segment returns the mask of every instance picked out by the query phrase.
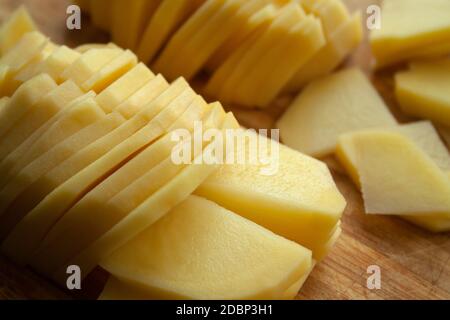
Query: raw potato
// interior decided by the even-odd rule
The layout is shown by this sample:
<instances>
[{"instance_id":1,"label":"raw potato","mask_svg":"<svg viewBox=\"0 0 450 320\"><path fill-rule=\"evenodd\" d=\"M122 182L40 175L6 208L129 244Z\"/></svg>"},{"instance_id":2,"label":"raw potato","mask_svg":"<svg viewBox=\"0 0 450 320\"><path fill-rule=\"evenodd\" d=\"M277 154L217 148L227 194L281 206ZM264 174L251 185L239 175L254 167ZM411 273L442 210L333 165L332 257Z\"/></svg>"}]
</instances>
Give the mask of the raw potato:
<instances>
[{"instance_id":1,"label":"raw potato","mask_svg":"<svg viewBox=\"0 0 450 320\"><path fill-rule=\"evenodd\" d=\"M48 42L47 38L39 32L36 31L26 34L20 39L14 47L13 47L0 58L0 69L6 68L6 73L2 82L3 86L0 90L1 95L12 95L21 83L14 79L18 72L19 72L24 68L44 49Z\"/></svg>"},{"instance_id":2,"label":"raw potato","mask_svg":"<svg viewBox=\"0 0 450 320\"><path fill-rule=\"evenodd\" d=\"M55 82L47 75L43 74L34 78L19 88L4 107L2 111L2 116L0 119L0 137L3 137L20 119L34 104L38 102L41 97L56 87Z\"/></svg>"},{"instance_id":3,"label":"raw potato","mask_svg":"<svg viewBox=\"0 0 450 320\"><path fill-rule=\"evenodd\" d=\"M35 24L25 7L22 6L17 9L3 25L0 30L0 56L1 56L10 50L21 39L24 34L37 30Z\"/></svg>"},{"instance_id":4,"label":"raw potato","mask_svg":"<svg viewBox=\"0 0 450 320\"><path fill-rule=\"evenodd\" d=\"M4 159L8 154L14 150L38 129L65 107L65 104L81 95L81 91L71 82L69 81L55 88L46 94L43 92L39 92L40 99L25 112L2 138L0 142L0 159ZM22 104L19 108L24 106Z\"/></svg>"},{"instance_id":5,"label":"raw potato","mask_svg":"<svg viewBox=\"0 0 450 320\"><path fill-rule=\"evenodd\" d=\"M32 180L29 185L12 204L14 210L9 210L5 215L1 230L8 230L3 234L10 234L3 244L3 251L16 261L21 263L24 259L20 257L26 249L19 249L27 245L33 232L25 232L21 234L22 230L27 226L27 213L31 211L50 193L59 185L69 177L75 174L83 164L76 155L79 150L106 135L124 123L125 119L120 114L114 113L106 116L102 119L83 129L64 141L56 145L27 168L29 173L31 169L39 170L41 174L32 173L27 177L23 176L27 171L21 171L21 176ZM12 246L12 252L8 251ZM17 225L11 233L9 232ZM16 240L20 244L15 244ZM90 103L94 103L91 99Z\"/></svg>"},{"instance_id":6,"label":"raw potato","mask_svg":"<svg viewBox=\"0 0 450 320\"><path fill-rule=\"evenodd\" d=\"M80 57L80 53L77 52L65 46L60 46L53 51L51 55L36 67L34 74L24 75L15 78L22 82L28 81L32 77L37 75L40 73L46 73L49 75L59 84L63 82L63 80L61 76L65 69L73 63Z\"/></svg>"},{"instance_id":7,"label":"raw potato","mask_svg":"<svg viewBox=\"0 0 450 320\"><path fill-rule=\"evenodd\" d=\"M213 73L208 81L204 90L206 95L213 97L218 97L222 102L226 98L226 94L223 94L224 83L233 72L237 72L237 65L248 51L253 47L260 34L262 34L272 23L277 16L277 7L273 6L268 6L262 9L264 13L257 13L255 29L242 45L236 45L236 48L232 48L228 49L231 55L221 58L221 54L226 55L226 52L216 52L212 58L214 60L209 62L209 64L216 63L215 60L220 59L224 59L224 60ZM230 45L226 41L223 45ZM218 65L221 62L217 62Z\"/></svg>"},{"instance_id":8,"label":"raw potato","mask_svg":"<svg viewBox=\"0 0 450 320\"><path fill-rule=\"evenodd\" d=\"M55 145L69 137L83 128L100 119L105 113L98 107L95 111L88 107L83 102L92 95L87 95L81 96L81 91L77 88L71 92L67 92L65 96L56 97L51 103L59 104L64 109L44 125L34 132L21 146L30 142L32 144L19 157L16 162L11 162L10 155L4 159L6 165L1 167L3 172L7 171L3 176L8 178L3 180L1 186L5 185L4 183L9 182L17 173ZM42 135L35 138L36 133L38 133L45 128L46 128ZM62 114L60 118L55 120L61 112ZM14 152L22 149L19 146ZM5 203L1 203L0 208L2 208ZM54 123L50 124L54 119Z\"/></svg>"},{"instance_id":9,"label":"raw potato","mask_svg":"<svg viewBox=\"0 0 450 320\"><path fill-rule=\"evenodd\" d=\"M115 252L102 263L103 267L116 277L126 280L157 298L186 299L280 299L284 293L296 280L309 271L312 263L310 251L280 237L249 221L211 202L199 197L191 196L171 211L166 216ZM165 254L168 247L172 255Z\"/></svg>"},{"instance_id":10,"label":"raw potato","mask_svg":"<svg viewBox=\"0 0 450 320\"><path fill-rule=\"evenodd\" d=\"M241 57L237 59L231 73L222 84L218 97L223 101L229 103L246 103L245 97L248 93L247 87L243 88L241 84L245 80L251 85L253 81L263 80L258 77L258 71L259 61L274 50L274 44L279 44L279 39L285 39L290 29L299 21L305 18L305 13L298 3L289 3L280 9L268 28L261 34L256 34L254 39L248 42L249 48L245 47ZM266 68L263 64L264 69Z\"/></svg>"},{"instance_id":11,"label":"raw potato","mask_svg":"<svg viewBox=\"0 0 450 320\"><path fill-rule=\"evenodd\" d=\"M85 92L92 90L97 93L101 92L118 78L127 72L137 64L137 58L131 51L127 50L124 52L101 69L82 84L81 87Z\"/></svg>"},{"instance_id":12,"label":"raw potato","mask_svg":"<svg viewBox=\"0 0 450 320\"><path fill-rule=\"evenodd\" d=\"M158 52L163 46L172 34L190 15L193 11L197 9L192 0L166 0L162 2L153 16L150 20L143 34L136 52L140 60L146 63L151 63ZM202 3L204 0L196 1Z\"/></svg>"},{"instance_id":13,"label":"raw potato","mask_svg":"<svg viewBox=\"0 0 450 320\"><path fill-rule=\"evenodd\" d=\"M263 108L268 106L280 92L289 80L299 68L303 65L325 44L325 40L320 22L317 18L310 15L305 17L291 27L289 29L283 37L279 38L277 44L261 57L252 70L245 77L236 89L232 102L249 107L255 106ZM272 67L277 64L277 69Z\"/></svg>"},{"instance_id":14,"label":"raw potato","mask_svg":"<svg viewBox=\"0 0 450 320\"><path fill-rule=\"evenodd\" d=\"M112 84L98 95L96 99L97 103L107 112L111 112L117 106L139 89L147 82L155 77L155 76L146 66L140 63Z\"/></svg>"},{"instance_id":15,"label":"raw potato","mask_svg":"<svg viewBox=\"0 0 450 320\"><path fill-rule=\"evenodd\" d=\"M89 274L102 260L157 221L178 204L190 196L196 188L212 173L218 168L218 164L223 162L223 152L219 152L223 145L225 131L219 131L210 144L204 149L202 154L193 160L191 164L180 172L176 177L146 200L138 207L134 210L124 219L89 247L67 264L65 264L54 274L54 278L58 281L65 282L67 265L77 264L85 275ZM239 128L239 126L233 115L230 112L226 117L222 126L223 130Z\"/></svg>"},{"instance_id":16,"label":"raw potato","mask_svg":"<svg viewBox=\"0 0 450 320\"><path fill-rule=\"evenodd\" d=\"M59 220L45 238L37 255L45 260L45 270L53 270L49 265L59 266L87 247L104 234L141 203L169 181L182 170L185 165L175 165L170 156L176 144L171 139L170 133L156 142L143 151L106 179L86 195ZM205 102L200 98L193 101L186 112L193 114L184 118L192 117L190 127L194 128L194 121L201 121L204 113L208 108ZM143 180L146 182L140 182L138 188L133 188L133 184ZM84 232L84 238L79 238L79 232ZM183 123L182 128L187 128ZM131 188L131 192L126 191ZM102 215L107 212L107 216ZM125 191L125 195L121 195Z\"/></svg>"},{"instance_id":17,"label":"raw potato","mask_svg":"<svg viewBox=\"0 0 450 320\"><path fill-rule=\"evenodd\" d=\"M348 158L354 159L360 180L367 213L398 215L433 231L438 232L448 231L450 215L450 181L447 174L443 172L427 154L406 137L398 133L378 131L356 133L350 141L352 144Z\"/></svg>"},{"instance_id":18,"label":"raw potato","mask_svg":"<svg viewBox=\"0 0 450 320\"><path fill-rule=\"evenodd\" d=\"M41 73L38 68L57 48L57 46L51 42L47 42L43 49L28 62L26 66L19 71L14 77L13 81L16 82L18 81L18 84L15 84L18 86L28 80Z\"/></svg>"},{"instance_id":19,"label":"raw potato","mask_svg":"<svg viewBox=\"0 0 450 320\"><path fill-rule=\"evenodd\" d=\"M313 82L304 89L277 123L282 141L291 148L315 157L322 157L330 154L335 151L339 135L357 130L375 127L395 126L397 123L382 99L366 77L359 69L347 69L317 80Z\"/></svg>"},{"instance_id":20,"label":"raw potato","mask_svg":"<svg viewBox=\"0 0 450 320\"><path fill-rule=\"evenodd\" d=\"M91 19L93 24L102 30L109 31L111 27L111 22L112 10L113 2L117 2L116 0L110 1L112 0L89 0L90 4L89 3L89 8Z\"/></svg>"},{"instance_id":21,"label":"raw potato","mask_svg":"<svg viewBox=\"0 0 450 320\"><path fill-rule=\"evenodd\" d=\"M112 25L111 32L113 41L120 46L126 48L133 50L135 49L148 21L149 21L161 2L161 0L142 0L124 1L115 1L109 4L112 8Z\"/></svg>"},{"instance_id":22,"label":"raw potato","mask_svg":"<svg viewBox=\"0 0 450 320\"><path fill-rule=\"evenodd\" d=\"M255 33L259 30L263 29L264 25L267 25L267 21L274 19L276 11L280 8L274 3L270 3L265 6L251 15L244 25L225 41L216 51L209 60L206 67L208 71L212 73L223 65L232 54L236 51Z\"/></svg>"},{"instance_id":23,"label":"raw potato","mask_svg":"<svg viewBox=\"0 0 450 320\"><path fill-rule=\"evenodd\" d=\"M170 41L154 65L154 69L162 73L169 79L174 79L178 76L182 76L189 80L193 78L202 68L214 52L225 42L228 37L246 21L253 10L259 6L261 1L254 0L245 2L241 0L207 0L205 4L197 11L190 18L178 31ZM183 56L183 60L178 58L179 54ZM187 37L192 38L184 42ZM189 60L189 64L184 62Z\"/></svg>"},{"instance_id":24,"label":"raw potato","mask_svg":"<svg viewBox=\"0 0 450 320\"><path fill-rule=\"evenodd\" d=\"M429 50L436 47L440 49L435 52L436 56L444 55L450 53L450 46L447 45L450 40L450 2L446 0L397 0L393 1L383 1L381 20L381 28L373 30L370 37L372 50L376 58L377 66L382 67L415 57L418 51L420 53L425 48Z\"/></svg>"},{"instance_id":25,"label":"raw potato","mask_svg":"<svg viewBox=\"0 0 450 320\"><path fill-rule=\"evenodd\" d=\"M47 179L55 185L50 188L54 190L21 221L27 241L22 236L21 241L24 248L16 253L30 263L31 256L55 222L79 199L98 183L103 176L107 175L120 165L124 160L131 159L135 153L164 134L165 126L170 126L176 121L182 123L181 115L185 108L180 108L179 102L186 99L186 94L191 95L191 90L186 82L180 79L153 101L143 108L141 112L118 128L81 151L50 173ZM185 91L184 97L180 96Z\"/></svg>"},{"instance_id":26,"label":"raw potato","mask_svg":"<svg viewBox=\"0 0 450 320\"><path fill-rule=\"evenodd\" d=\"M129 119L138 114L141 109L149 102L156 98L158 94L166 90L169 86L169 85L162 75L157 75L157 76L148 81L148 82L124 101L116 107L115 111L121 113L125 118Z\"/></svg>"},{"instance_id":27,"label":"raw potato","mask_svg":"<svg viewBox=\"0 0 450 320\"><path fill-rule=\"evenodd\" d=\"M110 62L121 54L124 50L112 48L104 48L102 49L94 49L90 50L83 54L72 64L66 69L64 71L61 76L63 80L71 80L80 86L98 71L105 66Z\"/></svg>"},{"instance_id":28,"label":"raw potato","mask_svg":"<svg viewBox=\"0 0 450 320\"><path fill-rule=\"evenodd\" d=\"M315 159L305 156L277 143L271 144L267 138L261 137L257 144L249 142L249 138L256 139L256 133L240 131L237 140L237 153L234 160L244 159L254 154L260 157L257 162L246 164L224 165L201 185L196 194L211 200L228 209L286 238L294 241L313 251L314 258L319 260L323 258L322 253L317 253L326 243L332 235L346 205L345 200L338 190L326 165ZM279 147L279 159L274 158ZM247 149L242 149L246 143ZM248 156L242 153L248 151Z\"/></svg>"},{"instance_id":29,"label":"raw potato","mask_svg":"<svg viewBox=\"0 0 450 320\"><path fill-rule=\"evenodd\" d=\"M291 92L296 92L309 82L329 73L337 67L359 44L362 40L363 35L361 14L359 12L355 14L347 21L331 33L327 39L326 45L309 61L295 74L286 87L284 91Z\"/></svg>"},{"instance_id":30,"label":"raw potato","mask_svg":"<svg viewBox=\"0 0 450 320\"><path fill-rule=\"evenodd\" d=\"M112 131L124 123L125 119L119 113L113 113L104 117L104 118L81 130L76 134L54 147L47 154L51 152L72 153L72 156L45 174L32 184L16 201L16 211L17 215L25 215L2 244L2 251L18 263L24 263L25 257L29 256L31 251L30 246L35 245L42 239L36 240L34 236L39 233L37 226L34 222L35 215L31 214L25 214L31 211L50 193L65 181L78 172L86 165L87 160L80 157L83 152L76 153L78 148L76 144L88 139L91 134L99 131L106 132L105 135Z\"/></svg>"},{"instance_id":31,"label":"raw potato","mask_svg":"<svg viewBox=\"0 0 450 320\"><path fill-rule=\"evenodd\" d=\"M356 164L357 158L356 151L353 147L354 145L352 141L353 137L362 132L384 131L402 134L416 144L420 148L445 172L450 172L450 155L448 150L441 140L436 130L429 121L423 121L394 127L378 129L371 129L363 131L358 131L345 134L339 137L339 141L336 153L340 161L355 184L360 188L360 183L358 171Z\"/></svg>"},{"instance_id":32,"label":"raw potato","mask_svg":"<svg viewBox=\"0 0 450 320\"><path fill-rule=\"evenodd\" d=\"M419 65L412 65L411 70L397 73L395 78L396 82L396 97L403 111L408 114L419 117L430 119L444 125L450 125L450 60L443 60L445 61L431 62Z\"/></svg>"}]
</instances>

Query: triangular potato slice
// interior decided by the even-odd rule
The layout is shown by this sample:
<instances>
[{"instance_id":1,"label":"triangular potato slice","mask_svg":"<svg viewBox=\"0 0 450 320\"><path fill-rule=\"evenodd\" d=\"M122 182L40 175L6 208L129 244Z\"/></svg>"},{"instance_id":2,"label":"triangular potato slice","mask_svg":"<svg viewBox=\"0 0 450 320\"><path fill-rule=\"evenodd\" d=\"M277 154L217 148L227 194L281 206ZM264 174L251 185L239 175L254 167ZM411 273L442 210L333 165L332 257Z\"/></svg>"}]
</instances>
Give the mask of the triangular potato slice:
<instances>
[{"instance_id":1,"label":"triangular potato slice","mask_svg":"<svg viewBox=\"0 0 450 320\"><path fill-rule=\"evenodd\" d=\"M334 152L340 135L347 132L375 127L395 126L397 122L378 93L360 69L347 69L314 81L303 90L277 123L282 141L291 148L315 157L323 157Z\"/></svg>"}]
</instances>

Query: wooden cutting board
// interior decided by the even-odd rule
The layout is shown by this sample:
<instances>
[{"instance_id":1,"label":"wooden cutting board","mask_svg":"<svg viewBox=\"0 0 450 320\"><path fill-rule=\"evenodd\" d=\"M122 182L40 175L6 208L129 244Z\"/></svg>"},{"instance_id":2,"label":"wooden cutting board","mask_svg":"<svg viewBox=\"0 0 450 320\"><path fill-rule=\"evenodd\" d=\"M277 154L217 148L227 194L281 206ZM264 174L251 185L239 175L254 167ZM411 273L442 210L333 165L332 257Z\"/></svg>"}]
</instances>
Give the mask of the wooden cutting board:
<instances>
[{"instance_id":1,"label":"wooden cutting board","mask_svg":"<svg viewBox=\"0 0 450 320\"><path fill-rule=\"evenodd\" d=\"M424 231L397 218L365 215L361 195L351 182L335 159L331 157L325 160L332 170L336 182L349 203L342 220L343 233L330 255L316 267L302 289L298 298L303 299L450 299L450 234L435 235ZM87 280L82 291L76 294L65 292L29 270L16 266L0 256L0 298L18 299L29 298L34 299L95 298L101 288L106 276L99 271ZM82 31L69 31L65 28L66 10L69 0L1 0L0 5L0 21L4 20L21 2L27 5L42 30L57 42L72 46L88 42L108 42L108 36L91 26L88 17L83 17ZM400 121L410 121L399 112L393 97L393 89L392 70L372 75L370 49L366 40L345 64L360 67L372 77L374 83ZM231 108L243 125L256 128L271 128L276 120L290 102L293 97L281 97L269 111L251 111ZM381 272L381 290L371 290L367 289L368 266L379 265ZM360 9L365 14L368 4L378 4L381 0L345 0L352 10Z\"/></svg>"}]
</instances>

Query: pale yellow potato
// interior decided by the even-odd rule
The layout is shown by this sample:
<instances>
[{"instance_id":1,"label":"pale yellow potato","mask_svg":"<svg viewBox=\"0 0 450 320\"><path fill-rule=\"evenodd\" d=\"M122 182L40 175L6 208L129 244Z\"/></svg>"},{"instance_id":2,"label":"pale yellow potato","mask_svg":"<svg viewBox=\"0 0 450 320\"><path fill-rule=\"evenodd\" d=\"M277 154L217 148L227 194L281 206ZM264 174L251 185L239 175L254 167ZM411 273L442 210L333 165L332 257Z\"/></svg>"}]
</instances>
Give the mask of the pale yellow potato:
<instances>
[{"instance_id":1,"label":"pale yellow potato","mask_svg":"<svg viewBox=\"0 0 450 320\"><path fill-rule=\"evenodd\" d=\"M195 3L191 0L164 0L160 5L148 23L137 47L136 53L140 60L147 64L151 63L159 51L176 30L205 0L201 0Z\"/></svg>"},{"instance_id":2,"label":"pale yellow potato","mask_svg":"<svg viewBox=\"0 0 450 320\"><path fill-rule=\"evenodd\" d=\"M203 183L195 193L210 200L259 224L275 233L300 244L313 251L315 259L321 260L324 256L316 252L326 244L340 219L347 203L338 190L328 169L324 163L299 153L280 144L279 155L276 149L271 150L272 146L263 144L266 138L262 138L257 145L250 143L247 137L256 137L254 133L241 131L238 137L241 143L236 145L237 150L234 160L248 158L255 152L261 157L258 162L241 164L228 164L223 166ZM271 158L278 155L280 158L269 164ZM278 168L274 165L278 161Z\"/></svg>"},{"instance_id":3,"label":"pale yellow potato","mask_svg":"<svg viewBox=\"0 0 450 320\"><path fill-rule=\"evenodd\" d=\"M134 67L100 93L96 98L97 103L107 112L111 112L113 110L121 103L142 87L147 82L155 77L155 75L144 64L140 63Z\"/></svg>"},{"instance_id":4,"label":"pale yellow potato","mask_svg":"<svg viewBox=\"0 0 450 320\"><path fill-rule=\"evenodd\" d=\"M45 258L46 270L51 270L50 265L59 266L65 261L73 257L100 237L147 198L175 177L187 164L177 164L172 161L171 154L177 144L169 133L150 146L94 188L66 213L52 228L41 245L38 255ZM174 128L183 128L193 130L195 121L201 121L205 115L209 117L209 106L200 98L196 98L185 111L194 115L183 115L173 124ZM85 235L81 240L78 236L81 230ZM198 153L191 156L190 160L202 150L194 150ZM216 128L217 124L211 123L210 127ZM108 219L102 215L108 211ZM191 140L183 143L191 144ZM92 228L86 229L89 224ZM170 132L171 128L166 131Z\"/></svg>"},{"instance_id":5,"label":"pale yellow potato","mask_svg":"<svg viewBox=\"0 0 450 320\"><path fill-rule=\"evenodd\" d=\"M349 147L341 150L349 150L346 157L355 164L364 198L366 213L371 214L378 214L395 215L408 220L432 231L439 232L448 231L450 215L450 183L447 172L442 171L426 153L410 139L399 133L374 130L355 134L345 142L353 144Z\"/></svg>"},{"instance_id":6,"label":"pale yellow potato","mask_svg":"<svg viewBox=\"0 0 450 320\"><path fill-rule=\"evenodd\" d=\"M125 74L137 64L137 58L135 54L128 50L126 50L120 55L94 74L80 86L86 92L92 90L97 93L100 93L107 87L120 77Z\"/></svg>"},{"instance_id":7,"label":"pale yellow potato","mask_svg":"<svg viewBox=\"0 0 450 320\"><path fill-rule=\"evenodd\" d=\"M22 263L32 261L32 255L55 222L80 198L101 181L102 177L109 175L111 171L120 166L122 162L133 157L137 151L150 144L164 134L165 130L179 118L187 107L180 107L181 100L186 100L186 95L192 95L188 85L184 80L180 79L153 101L146 106L134 117L104 137L85 148L46 175L46 181L51 185L48 189L53 190L22 220L18 227L27 237L20 237L21 249L17 249L15 257L19 257Z\"/></svg>"},{"instance_id":8,"label":"pale yellow potato","mask_svg":"<svg viewBox=\"0 0 450 320\"><path fill-rule=\"evenodd\" d=\"M300 94L276 124L279 129L282 141L290 147L304 153L317 157L322 157L330 154L335 151L338 139L341 134L363 129L376 127L395 126L397 122L378 93L364 74L359 69L354 68L344 70L317 80L308 85Z\"/></svg>"},{"instance_id":9,"label":"pale yellow potato","mask_svg":"<svg viewBox=\"0 0 450 320\"><path fill-rule=\"evenodd\" d=\"M246 21L255 9L262 5L262 0L256 0L246 1L240 0L209 0L201 7L191 17L178 31L172 38L155 63L154 69L163 74L169 79L173 79L178 76L182 76L189 80L191 79L204 67L208 60L218 47L224 43L228 37ZM188 41L182 42L186 36L191 37ZM183 56L183 59L178 59L179 55ZM192 30L193 26L197 28Z\"/></svg>"},{"instance_id":10,"label":"pale yellow potato","mask_svg":"<svg viewBox=\"0 0 450 320\"><path fill-rule=\"evenodd\" d=\"M138 90L130 96L124 101L115 108L115 112L116 111L122 114L125 118L130 119L135 115L149 102L156 98L158 94L169 88L169 85L162 75L159 74L150 80Z\"/></svg>"},{"instance_id":11,"label":"pale yellow potato","mask_svg":"<svg viewBox=\"0 0 450 320\"><path fill-rule=\"evenodd\" d=\"M8 236L3 243L2 251L7 254L17 262L22 262L25 249L20 249L27 245L30 233L25 230L27 226L27 213L31 211L50 193L67 179L72 176L82 168L86 160L83 162L80 158L78 152L85 146L106 135L124 123L125 119L119 113L113 113L106 116L102 119L83 129L51 149L46 153L21 172L22 177L30 169L39 170L41 174L37 175L36 171L27 176L30 181L29 185L15 200L10 207L15 208L9 211L1 218L4 218L2 226L3 233Z\"/></svg>"},{"instance_id":12,"label":"pale yellow potato","mask_svg":"<svg viewBox=\"0 0 450 320\"><path fill-rule=\"evenodd\" d=\"M11 98L8 103L4 106L0 120L0 137L3 137L30 108L32 108L35 103L37 103L41 97L57 87L55 83L48 75L43 74L36 77L29 81L18 89Z\"/></svg>"},{"instance_id":13,"label":"pale yellow potato","mask_svg":"<svg viewBox=\"0 0 450 320\"><path fill-rule=\"evenodd\" d=\"M302 67L297 72L287 85L284 91L291 92L296 92L312 80L314 80L331 72L342 63L345 58L357 47L362 40L363 36L362 21L362 17L360 12L358 12L341 25L334 29L332 33L328 36L326 45L319 50L319 52Z\"/></svg>"},{"instance_id":14,"label":"pale yellow potato","mask_svg":"<svg viewBox=\"0 0 450 320\"><path fill-rule=\"evenodd\" d=\"M48 39L44 35L37 31L24 34L23 36L10 50L0 57L0 67L3 68L7 67L2 84L3 85L0 89L3 95L12 95L21 83L14 79L15 77L22 69L27 67L42 51L48 45Z\"/></svg>"},{"instance_id":15,"label":"pale yellow potato","mask_svg":"<svg viewBox=\"0 0 450 320\"><path fill-rule=\"evenodd\" d=\"M429 119L448 126L450 125L450 92L449 88L450 78L450 61L446 65L439 60L435 66L433 62L414 67L410 70L397 73L395 77L396 87L395 89L396 97L403 111L408 114L418 117Z\"/></svg>"},{"instance_id":16,"label":"pale yellow potato","mask_svg":"<svg viewBox=\"0 0 450 320\"><path fill-rule=\"evenodd\" d=\"M255 44L260 35L266 30L277 16L277 7L270 5L262 9L263 13L258 14L255 30L245 40L241 45L237 45L236 50L231 50L229 56L223 57L224 61L219 64L212 74L205 87L204 91L207 96L219 98L222 102L227 97L222 94L222 88L225 82L232 73L236 71L236 68L245 55ZM209 62L209 64L214 64L216 60L221 59L222 54L217 51L213 56ZM225 42L223 46L232 46L227 42ZM229 38L233 40L237 38ZM227 53L223 53L224 56ZM218 49L222 50L223 48Z\"/></svg>"},{"instance_id":17,"label":"pale yellow potato","mask_svg":"<svg viewBox=\"0 0 450 320\"><path fill-rule=\"evenodd\" d=\"M222 84L219 97L222 101L227 103L234 102L238 103L244 101L242 97L246 90L241 84L247 79L255 79L258 75L258 62L268 53L274 48L274 44L278 43L280 38L283 39L286 35L289 29L295 25L300 20L305 18L305 13L298 3L293 2L282 7L276 14L275 18L267 29L261 34L257 34L255 41L237 62L232 72Z\"/></svg>"},{"instance_id":18,"label":"pale yellow potato","mask_svg":"<svg viewBox=\"0 0 450 320\"><path fill-rule=\"evenodd\" d=\"M230 112L225 118L222 126L222 130L217 133L210 144L203 150L201 155L194 159L192 163L180 172L176 177L146 200L117 224L109 231L89 247L68 263L71 264L78 264L85 274L89 274L102 260L157 221L178 204L189 197L192 193L218 166L223 160L223 156L219 150L223 148L223 142L225 135L225 130L238 128L239 126L233 115ZM60 281L64 281L65 277L66 263L54 274L54 278Z\"/></svg>"},{"instance_id":19,"label":"pale yellow potato","mask_svg":"<svg viewBox=\"0 0 450 320\"><path fill-rule=\"evenodd\" d=\"M117 45L111 42L110 42L106 44L102 43L91 43L83 44L75 48L74 50L79 53L82 54L92 49L112 48L119 48Z\"/></svg>"},{"instance_id":20,"label":"pale yellow potato","mask_svg":"<svg viewBox=\"0 0 450 320\"><path fill-rule=\"evenodd\" d=\"M131 287L143 288L151 296L161 299L167 298L176 299L281 299L289 286L297 279L309 271L312 263L310 251L280 237L249 221L211 202L199 197L191 196L171 211L164 217L111 255L102 265L117 278L126 279ZM172 254L167 256L167 244Z\"/></svg>"},{"instance_id":21,"label":"pale yellow potato","mask_svg":"<svg viewBox=\"0 0 450 320\"><path fill-rule=\"evenodd\" d=\"M39 69L43 62L58 48L55 44L51 42L47 42L45 46L33 59L29 61L27 65L18 72L14 77L13 81L18 81L19 84L21 84L37 75L42 72Z\"/></svg>"},{"instance_id":22,"label":"pale yellow potato","mask_svg":"<svg viewBox=\"0 0 450 320\"><path fill-rule=\"evenodd\" d=\"M161 0L147 0L119 1L110 1L112 20L111 34L114 42L122 47L134 50L138 44L147 24L157 9L161 2Z\"/></svg>"},{"instance_id":23,"label":"pale yellow potato","mask_svg":"<svg viewBox=\"0 0 450 320\"><path fill-rule=\"evenodd\" d=\"M299 68L304 65L312 57L325 45L325 40L320 21L309 14L303 19L287 31L286 36L278 40L278 44L267 53L258 62L250 74L239 84L239 88L236 92L242 92L241 96L237 96L233 101L241 105L253 107L254 106L264 108L270 105ZM274 64L278 67L273 68Z\"/></svg>"},{"instance_id":24,"label":"pale yellow potato","mask_svg":"<svg viewBox=\"0 0 450 320\"><path fill-rule=\"evenodd\" d=\"M42 126L33 132L33 134L24 141L19 148L16 148L13 153L9 154L4 160L1 167L1 171L4 175L5 179L1 181L0 186L5 187L5 184L9 182L19 172L33 161L53 147L55 145L69 137L85 127L100 119L104 116L104 112L100 108L94 109L86 106L84 101L93 95L82 95L78 91L73 95L79 95L75 98L69 100L70 94L65 97L56 97L52 103L59 103L63 100L68 102L61 104L62 110L53 117ZM20 155L17 153L22 151L22 146L31 143L31 145ZM34 136L43 130L42 135ZM0 208L5 204L1 203ZM13 159L18 159L15 161L10 161ZM18 158L16 158L16 151ZM14 153L13 157L10 156Z\"/></svg>"},{"instance_id":25,"label":"pale yellow potato","mask_svg":"<svg viewBox=\"0 0 450 320\"><path fill-rule=\"evenodd\" d=\"M427 154L436 164L439 168L445 172L450 172L450 155L447 148L440 138L438 133L432 124L428 121L421 121L408 124L386 128L369 129L362 131L357 131L345 134L339 137L339 142L336 150L336 154L338 158L355 184L360 188L360 183L358 171L356 164L356 150L354 149L353 138L362 132L367 132L382 131L398 133L403 135L413 142Z\"/></svg>"},{"instance_id":26,"label":"pale yellow potato","mask_svg":"<svg viewBox=\"0 0 450 320\"><path fill-rule=\"evenodd\" d=\"M65 69L61 75L62 80L71 80L80 86L98 71L103 67L123 53L123 50L115 48L103 48L99 49L92 49L84 53L76 60L69 66Z\"/></svg>"},{"instance_id":27,"label":"pale yellow potato","mask_svg":"<svg viewBox=\"0 0 450 320\"><path fill-rule=\"evenodd\" d=\"M7 155L19 146L31 135L59 112L72 100L82 95L82 93L77 86L70 81L68 81L46 93L44 92L39 92L40 97L38 101L33 105L23 114L3 137L0 142L0 159L4 159Z\"/></svg>"},{"instance_id":28,"label":"pale yellow potato","mask_svg":"<svg viewBox=\"0 0 450 320\"><path fill-rule=\"evenodd\" d=\"M265 24L267 20L273 18L278 7L275 3L270 3L260 9L254 12L240 29L236 30L215 52L208 61L205 68L212 73L217 69L219 69L236 50L239 50L240 46L246 41L259 29Z\"/></svg>"},{"instance_id":29,"label":"pale yellow potato","mask_svg":"<svg viewBox=\"0 0 450 320\"><path fill-rule=\"evenodd\" d=\"M372 50L376 59L377 67L382 67L414 57L416 51L427 47L440 46L450 41L450 2L446 0L397 0L383 2L381 18L381 28L373 30L370 37ZM450 46L446 46L449 51L439 52L440 55L450 52Z\"/></svg>"},{"instance_id":30,"label":"pale yellow potato","mask_svg":"<svg viewBox=\"0 0 450 320\"><path fill-rule=\"evenodd\" d=\"M0 57L13 47L14 47L19 40L27 33L37 30L36 26L28 11L25 6L20 6L8 19L2 26L0 30Z\"/></svg>"},{"instance_id":31,"label":"pale yellow potato","mask_svg":"<svg viewBox=\"0 0 450 320\"><path fill-rule=\"evenodd\" d=\"M35 74L23 74L15 78L23 82L28 81L31 77L36 75L40 73L46 73L49 75L59 84L63 82L63 80L61 76L65 69L73 63L80 57L80 53L65 46L61 46L56 48L48 58L36 67Z\"/></svg>"}]
</instances>

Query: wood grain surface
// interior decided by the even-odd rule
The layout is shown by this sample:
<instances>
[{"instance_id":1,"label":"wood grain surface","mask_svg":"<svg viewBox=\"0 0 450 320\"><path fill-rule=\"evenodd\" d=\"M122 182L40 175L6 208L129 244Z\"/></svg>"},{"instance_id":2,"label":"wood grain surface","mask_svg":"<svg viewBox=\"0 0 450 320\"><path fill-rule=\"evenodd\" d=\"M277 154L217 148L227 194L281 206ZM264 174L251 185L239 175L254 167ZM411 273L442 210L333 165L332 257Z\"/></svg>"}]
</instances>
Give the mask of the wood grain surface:
<instances>
[{"instance_id":1,"label":"wood grain surface","mask_svg":"<svg viewBox=\"0 0 450 320\"><path fill-rule=\"evenodd\" d=\"M334 158L330 157L324 160L330 167L338 187L345 196L348 204L342 220L343 233L335 247L327 258L315 268L299 294L298 299L450 299L450 234L435 235L422 230L399 219L391 217L365 215L360 194ZM102 271L98 270L83 283L83 290L75 294L63 291L29 270L18 267L0 256L0 299L56 299L79 298L95 298L101 288L106 276ZM91 26L88 17L83 16L82 31L68 31L65 27L66 10L69 0L0 0L0 21L4 20L14 8L25 2L40 28L56 42L73 46L88 42L108 42L108 36ZM393 98L393 90L392 69L374 75L371 71L371 53L366 39L344 65L358 65L368 74L399 120L407 122L411 120L401 114ZM231 108L243 125L256 128L272 128L276 119L285 109L293 97L282 97L267 111L250 111L237 108ZM381 290L367 290L367 268L372 265L381 267ZM381 0L345 0L352 10L360 9L364 14L369 4L378 4Z\"/></svg>"}]
</instances>

